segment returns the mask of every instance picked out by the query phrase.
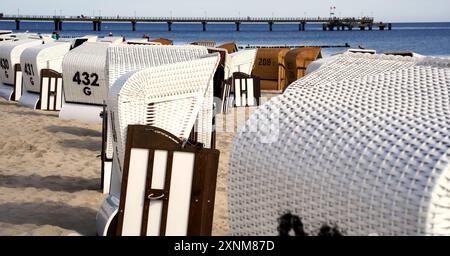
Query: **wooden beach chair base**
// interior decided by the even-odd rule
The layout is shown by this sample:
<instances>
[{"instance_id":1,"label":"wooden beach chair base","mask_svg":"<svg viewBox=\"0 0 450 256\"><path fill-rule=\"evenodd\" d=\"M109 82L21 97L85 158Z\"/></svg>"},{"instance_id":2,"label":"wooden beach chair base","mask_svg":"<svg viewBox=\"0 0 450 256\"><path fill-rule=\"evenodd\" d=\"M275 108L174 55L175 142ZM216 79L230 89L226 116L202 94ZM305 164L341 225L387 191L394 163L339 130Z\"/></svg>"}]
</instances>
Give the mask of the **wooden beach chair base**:
<instances>
[{"instance_id":1,"label":"wooden beach chair base","mask_svg":"<svg viewBox=\"0 0 450 256\"><path fill-rule=\"evenodd\" d=\"M222 102L221 109L222 113L228 113L229 107L251 107L260 105L261 90L260 85L260 79L256 77L240 72L235 72L231 78L224 82L222 90Z\"/></svg>"},{"instance_id":2,"label":"wooden beach chair base","mask_svg":"<svg viewBox=\"0 0 450 256\"><path fill-rule=\"evenodd\" d=\"M219 151L212 149L205 149L181 140L168 132L152 126L136 125L130 125L128 128L124 167L119 201L115 195L108 196L103 203L97 215L97 230L99 235L106 235L114 233L120 236L162 236L211 235L219 155Z\"/></svg>"},{"instance_id":3,"label":"wooden beach chair base","mask_svg":"<svg viewBox=\"0 0 450 256\"><path fill-rule=\"evenodd\" d=\"M62 106L61 110L59 114L59 118L64 119L73 119L78 120L89 123L95 123L100 124L102 123L102 119L100 115L103 109L103 106L91 105L83 104L69 103L64 102Z\"/></svg>"},{"instance_id":4,"label":"wooden beach chair base","mask_svg":"<svg viewBox=\"0 0 450 256\"><path fill-rule=\"evenodd\" d=\"M13 100L14 92L14 87L10 85L2 84L0 84L0 97L4 98L5 100L9 101Z\"/></svg>"},{"instance_id":5,"label":"wooden beach chair base","mask_svg":"<svg viewBox=\"0 0 450 256\"><path fill-rule=\"evenodd\" d=\"M40 95L37 93L30 92L26 91L27 92L24 92L20 99L18 103L18 105L34 109L36 109L40 108L40 104L39 99L40 101Z\"/></svg>"}]
</instances>

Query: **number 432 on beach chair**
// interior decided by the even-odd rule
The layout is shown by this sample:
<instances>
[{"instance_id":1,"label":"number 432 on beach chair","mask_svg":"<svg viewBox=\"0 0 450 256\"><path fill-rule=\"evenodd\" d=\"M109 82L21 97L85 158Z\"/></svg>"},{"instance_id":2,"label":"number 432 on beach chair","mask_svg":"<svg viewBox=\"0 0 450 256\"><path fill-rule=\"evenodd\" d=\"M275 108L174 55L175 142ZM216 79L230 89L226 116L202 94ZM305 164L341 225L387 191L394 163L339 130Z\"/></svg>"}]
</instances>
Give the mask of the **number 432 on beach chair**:
<instances>
[{"instance_id":1,"label":"number 432 on beach chair","mask_svg":"<svg viewBox=\"0 0 450 256\"><path fill-rule=\"evenodd\" d=\"M218 150L204 148L200 145L194 145L180 139L164 130L155 127L142 125L130 125L128 127L122 184L117 220L105 219L105 223L114 223L103 230L99 230L99 234L103 234L131 236L186 236L211 235L219 155ZM100 211L97 220L102 217L102 211Z\"/></svg>"}]
</instances>

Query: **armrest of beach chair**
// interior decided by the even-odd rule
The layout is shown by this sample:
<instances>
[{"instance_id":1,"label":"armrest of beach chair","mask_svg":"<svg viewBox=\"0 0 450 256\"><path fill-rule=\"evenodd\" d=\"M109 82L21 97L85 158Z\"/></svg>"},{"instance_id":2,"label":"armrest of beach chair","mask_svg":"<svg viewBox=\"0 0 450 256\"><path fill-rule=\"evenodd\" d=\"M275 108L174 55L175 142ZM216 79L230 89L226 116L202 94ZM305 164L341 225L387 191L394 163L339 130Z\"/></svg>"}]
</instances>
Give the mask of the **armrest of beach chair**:
<instances>
[{"instance_id":1,"label":"armrest of beach chair","mask_svg":"<svg viewBox=\"0 0 450 256\"><path fill-rule=\"evenodd\" d=\"M23 85L22 80L22 72L20 63L14 65L14 92L11 99L14 101L18 101L20 98L22 94Z\"/></svg>"},{"instance_id":2,"label":"armrest of beach chair","mask_svg":"<svg viewBox=\"0 0 450 256\"><path fill-rule=\"evenodd\" d=\"M62 74L54 70L48 69L41 69L41 81L40 98L39 105L41 110L50 110L57 111L61 109L62 105L63 92L62 79Z\"/></svg>"},{"instance_id":3,"label":"armrest of beach chair","mask_svg":"<svg viewBox=\"0 0 450 256\"><path fill-rule=\"evenodd\" d=\"M233 107L244 107L259 106L261 94L260 81L258 77L251 76L244 73L237 72L233 74L232 81L232 89L234 98L234 102Z\"/></svg>"},{"instance_id":4,"label":"armrest of beach chair","mask_svg":"<svg viewBox=\"0 0 450 256\"><path fill-rule=\"evenodd\" d=\"M120 200L116 235L134 235L153 236L176 235L180 236L211 235L213 217L219 155L219 151L193 146L164 130L152 126L132 125L127 128L127 141L125 153L123 177Z\"/></svg>"}]
</instances>

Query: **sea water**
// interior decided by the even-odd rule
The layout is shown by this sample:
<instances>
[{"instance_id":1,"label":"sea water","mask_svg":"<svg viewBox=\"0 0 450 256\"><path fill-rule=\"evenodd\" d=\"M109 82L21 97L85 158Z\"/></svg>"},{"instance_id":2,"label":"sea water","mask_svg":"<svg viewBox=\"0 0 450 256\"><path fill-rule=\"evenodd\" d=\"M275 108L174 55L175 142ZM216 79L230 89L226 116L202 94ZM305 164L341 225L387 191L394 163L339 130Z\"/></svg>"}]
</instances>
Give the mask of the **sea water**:
<instances>
[{"instance_id":1,"label":"sea water","mask_svg":"<svg viewBox=\"0 0 450 256\"><path fill-rule=\"evenodd\" d=\"M202 24L187 24L173 23L171 32L167 31L168 27L165 23L156 24L142 23L137 24L137 31L131 31L131 23L102 23L102 31L96 32L92 31L92 22L64 22L60 36L66 37L89 35L107 36L110 32L115 36L123 36L127 38L142 38L144 34L148 34L152 38L167 38L172 40L177 44L189 43L195 41L214 41L219 44L224 42L235 41L239 46L256 45L302 45L325 46L343 45L347 44L354 48L360 47L374 49L379 52L412 51L423 55L442 56L450 56L450 23L393 23L393 30L378 31L378 26L374 26L372 31L360 31L357 27L350 31L323 31L321 24L307 24L306 31L298 31L298 24L274 24L270 33L268 24L241 24L239 33L234 24L207 24L207 31L202 31ZM21 32L53 33L54 28L54 22L31 22L21 21ZM15 23L8 21L0 22L0 29L15 29ZM323 52L327 55L346 50L344 48L324 48Z\"/></svg>"}]
</instances>

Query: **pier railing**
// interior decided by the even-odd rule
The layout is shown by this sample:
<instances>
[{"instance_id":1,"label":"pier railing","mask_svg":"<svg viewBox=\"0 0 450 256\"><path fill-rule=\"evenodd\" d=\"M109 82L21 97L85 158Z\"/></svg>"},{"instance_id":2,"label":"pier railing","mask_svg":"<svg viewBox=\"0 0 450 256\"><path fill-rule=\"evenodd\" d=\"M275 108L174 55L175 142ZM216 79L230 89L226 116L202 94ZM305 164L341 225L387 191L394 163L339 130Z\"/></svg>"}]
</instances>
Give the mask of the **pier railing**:
<instances>
[{"instance_id":1,"label":"pier railing","mask_svg":"<svg viewBox=\"0 0 450 256\"><path fill-rule=\"evenodd\" d=\"M99 20L104 21L120 21L127 22L131 21L150 22L225 22L257 22L265 23L269 22L286 23L297 23L301 22L314 23L319 23L340 21L343 22L373 22L375 18L371 17L297 17L220 17L148 17L126 16L91 16L87 15L71 16L57 15L51 16L47 15L3 15L0 20L31 20L52 21L56 19L63 21L95 21Z\"/></svg>"}]
</instances>

